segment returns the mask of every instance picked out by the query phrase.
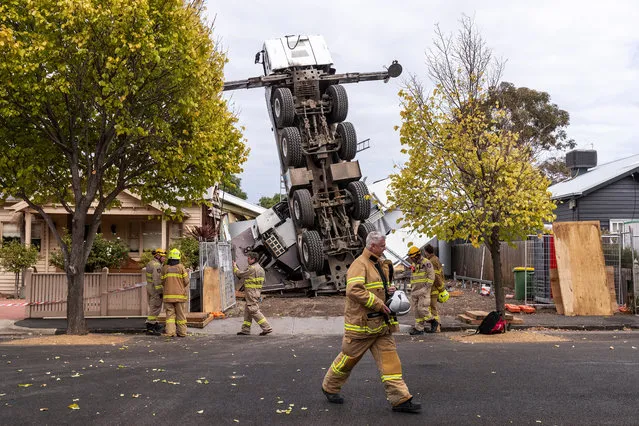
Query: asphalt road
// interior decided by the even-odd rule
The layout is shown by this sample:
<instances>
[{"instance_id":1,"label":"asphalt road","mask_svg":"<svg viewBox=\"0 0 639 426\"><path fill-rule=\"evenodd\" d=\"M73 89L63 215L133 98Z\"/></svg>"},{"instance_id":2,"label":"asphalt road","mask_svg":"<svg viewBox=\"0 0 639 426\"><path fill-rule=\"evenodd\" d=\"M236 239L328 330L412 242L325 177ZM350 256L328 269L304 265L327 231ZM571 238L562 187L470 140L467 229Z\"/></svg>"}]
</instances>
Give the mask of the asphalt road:
<instances>
[{"instance_id":1,"label":"asphalt road","mask_svg":"<svg viewBox=\"0 0 639 426\"><path fill-rule=\"evenodd\" d=\"M405 377L410 390L425 408L421 414L392 413L385 397L372 357L367 354L357 367L343 390L345 405L330 405L319 390L323 376L339 349L341 340L337 337L190 336L179 341L135 335L126 344L111 346L0 346L0 424L90 424L101 425L226 424L383 425L389 424L482 425L571 425L638 424L637 399L639 380L639 331L612 332L560 333L570 338L570 342L489 344L470 344L450 341L448 333L416 339L401 335L397 339ZM79 410L67 408L77 403Z\"/></svg>"}]
</instances>

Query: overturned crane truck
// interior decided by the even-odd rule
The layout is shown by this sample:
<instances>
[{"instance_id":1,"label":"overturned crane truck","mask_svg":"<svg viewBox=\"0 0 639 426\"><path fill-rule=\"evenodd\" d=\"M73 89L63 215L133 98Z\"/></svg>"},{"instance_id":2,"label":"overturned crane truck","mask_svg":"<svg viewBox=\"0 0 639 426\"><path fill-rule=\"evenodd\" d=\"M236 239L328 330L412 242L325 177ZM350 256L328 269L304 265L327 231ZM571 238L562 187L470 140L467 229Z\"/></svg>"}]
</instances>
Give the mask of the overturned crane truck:
<instances>
[{"instance_id":1,"label":"overturned crane truck","mask_svg":"<svg viewBox=\"0 0 639 426\"><path fill-rule=\"evenodd\" d=\"M286 189L288 201L279 203L256 218L250 225L238 224L230 229L235 257L240 260L249 250L260 253L260 261L266 272L265 290L310 287L315 293L340 291L346 289L346 271L356 256L363 250L367 234L376 228L370 223L364 222L370 215L371 206L366 185L362 182L359 164L354 158L359 148L354 126L346 120L348 112L348 97L343 84L377 80L387 81L402 74L402 66L395 60L384 72L336 74L331 56L323 37L295 35L265 41L263 49L256 54L255 62L263 65L264 76L224 83L224 90L232 90L265 87L266 100L280 159L282 180Z\"/></svg>"}]
</instances>

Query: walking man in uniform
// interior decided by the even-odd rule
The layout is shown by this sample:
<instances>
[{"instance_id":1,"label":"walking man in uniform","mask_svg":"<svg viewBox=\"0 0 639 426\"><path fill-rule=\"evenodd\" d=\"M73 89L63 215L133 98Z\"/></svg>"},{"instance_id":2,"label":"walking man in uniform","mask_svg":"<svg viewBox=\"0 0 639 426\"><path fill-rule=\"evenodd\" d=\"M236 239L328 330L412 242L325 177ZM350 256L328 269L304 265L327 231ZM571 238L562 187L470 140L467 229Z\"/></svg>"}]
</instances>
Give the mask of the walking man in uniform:
<instances>
[{"instance_id":1,"label":"walking man in uniform","mask_svg":"<svg viewBox=\"0 0 639 426\"><path fill-rule=\"evenodd\" d=\"M265 274L264 270L258 262L259 255L254 252L249 252L247 256L249 266L244 270L240 270L233 261L234 273L240 280L241 285L244 289L245 295L245 299L244 320L241 329L236 335L250 335L250 331L253 319L263 329L259 336L264 336L272 332L272 328L264 316L260 311L258 302L259 302L261 291L264 281Z\"/></svg>"},{"instance_id":2,"label":"walking man in uniform","mask_svg":"<svg viewBox=\"0 0 639 426\"><path fill-rule=\"evenodd\" d=\"M431 332L440 332L440 324L437 306L439 294L445 290L445 282L443 274L443 267L438 257L434 253L434 247L429 244L425 247L426 257L431 263L435 273L434 282L431 289L430 296L430 307L431 321Z\"/></svg>"},{"instance_id":3,"label":"walking man in uniform","mask_svg":"<svg viewBox=\"0 0 639 426\"><path fill-rule=\"evenodd\" d=\"M323 380L322 390L330 403L342 404L344 399L340 392L352 370L369 349L378 367L387 398L391 404L393 411L415 413L421 411L421 404L412 402L412 397L403 379L401 366L392 332L398 331L399 327L398 321L386 304L387 297L396 290L391 285L389 264L383 260L382 255L386 247L384 234L374 231L368 234L364 251L351 265L347 272L346 300L344 317L345 331L342 343L342 349L329 368Z\"/></svg>"},{"instance_id":4,"label":"walking man in uniform","mask_svg":"<svg viewBox=\"0 0 639 426\"><path fill-rule=\"evenodd\" d=\"M414 245L409 248L408 254L411 264L411 276L410 280L411 290L411 303L414 308L415 316L415 327L408 333L412 335L421 335L425 332L431 333L431 329L425 329L424 323L433 321L433 317L431 313L430 300L431 288L435 279L435 274L433 266L429 260L423 257L420 249Z\"/></svg>"},{"instance_id":5,"label":"walking man in uniform","mask_svg":"<svg viewBox=\"0 0 639 426\"><path fill-rule=\"evenodd\" d=\"M182 263L180 264L181 252L176 248L170 250L167 263L162 270L163 299L166 313L166 330L163 336L168 337L185 337L187 334L187 322L185 313L186 311L185 306L188 299L187 292L189 289L189 275Z\"/></svg>"},{"instance_id":6,"label":"walking man in uniform","mask_svg":"<svg viewBox=\"0 0 639 426\"><path fill-rule=\"evenodd\" d=\"M158 317L161 311L163 290L162 289L162 265L166 259L166 253L164 249L157 249L152 251L153 257L146 266L146 274L148 302L148 314L146 322L146 334L159 336L161 333L162 326L158 321Z\"/></svg>"}]
</instances>

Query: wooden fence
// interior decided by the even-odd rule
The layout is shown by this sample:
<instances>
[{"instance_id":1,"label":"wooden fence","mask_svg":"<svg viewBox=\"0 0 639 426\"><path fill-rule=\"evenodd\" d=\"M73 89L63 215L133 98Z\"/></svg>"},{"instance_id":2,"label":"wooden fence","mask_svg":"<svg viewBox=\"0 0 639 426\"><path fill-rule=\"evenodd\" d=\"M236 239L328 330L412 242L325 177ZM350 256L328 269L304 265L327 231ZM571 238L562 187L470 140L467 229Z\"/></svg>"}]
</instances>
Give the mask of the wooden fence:
<instances>
[{"instance_id":1,"label":"wooden fence","mask_svg":"<svg viewBox=\"0 0 639 426\"><path fill-rule=\"evenodd\" d=\"M144 271L140 273L109 273L108 269L104 268L101 273L85 273L84 292L84 317L99 316L146 316L148 312L148 306L146 288L146 277ZM26 301L30 304L27 307L27 317L32 318L57 317L67 317L67 276L63 273L34 273L32 269L28 269L24 276Z\"/></svg>"},{"instance_id":2,"label":"wooden fence","mask_svg":"<svg viewBox=\"0 0 639 426\"><path fill-rule=\"evenodd\" d=\"M458 275L487 280L494 280L494 276L492 262L492 257L488 249L483 245L478 248L473 247L472 244L459 244L451 246L452 271ZM501 254L503 286L507 287L514 288L514 279L513 268L520 266L525 266L525 241L515 242L516 247L512 247L505 243L501 243Z\"/></svg>"}]
</instances>

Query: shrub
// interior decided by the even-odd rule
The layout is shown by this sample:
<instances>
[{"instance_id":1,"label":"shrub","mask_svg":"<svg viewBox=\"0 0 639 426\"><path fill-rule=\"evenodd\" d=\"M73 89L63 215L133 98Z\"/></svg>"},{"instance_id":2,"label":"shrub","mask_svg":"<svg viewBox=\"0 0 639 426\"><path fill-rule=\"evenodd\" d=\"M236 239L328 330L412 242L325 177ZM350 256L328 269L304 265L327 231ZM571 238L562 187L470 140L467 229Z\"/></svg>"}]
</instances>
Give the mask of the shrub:
<instances>
[{"instance_id":1,"label":"shrub","mask_svg":"<svg viewBox=\"0 0 639 426\"><path fill-rule=\"evenodd\" d=\"M125 243L120 239L110 240L106 240L102 234L97 234L87 261L85 272L96 272L105 267L112 269L121 267L128 258L129 249ZM57 250L51 253L49 263L58 268L64 270L64 258L61 250ZM71 242L71 237L67 232L63 236L63 241L70 246Z\"/></svg>"}]
</instances>

